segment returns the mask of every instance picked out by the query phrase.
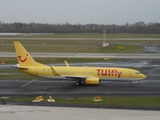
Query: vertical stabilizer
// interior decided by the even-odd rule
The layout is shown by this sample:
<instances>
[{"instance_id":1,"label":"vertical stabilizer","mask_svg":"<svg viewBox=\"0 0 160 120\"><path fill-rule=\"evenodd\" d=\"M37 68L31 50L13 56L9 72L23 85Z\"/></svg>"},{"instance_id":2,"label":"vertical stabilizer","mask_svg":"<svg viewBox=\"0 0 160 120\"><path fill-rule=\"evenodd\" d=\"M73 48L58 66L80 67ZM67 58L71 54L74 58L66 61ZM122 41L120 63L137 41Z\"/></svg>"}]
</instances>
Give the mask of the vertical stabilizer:
<instances>
[{"instance_id":1,"label":"vertical stabilizer","mask_svg":"<svg viewBox=\"0 0 160 120\"><path fill-rule=\"evenodd\" d=\"M39 63L34 60L22 45L20 42L16 41L15 40L14 44L17 56L18 62L20 66L44 66L44 65Z\"/></svg>"}]
</instances>

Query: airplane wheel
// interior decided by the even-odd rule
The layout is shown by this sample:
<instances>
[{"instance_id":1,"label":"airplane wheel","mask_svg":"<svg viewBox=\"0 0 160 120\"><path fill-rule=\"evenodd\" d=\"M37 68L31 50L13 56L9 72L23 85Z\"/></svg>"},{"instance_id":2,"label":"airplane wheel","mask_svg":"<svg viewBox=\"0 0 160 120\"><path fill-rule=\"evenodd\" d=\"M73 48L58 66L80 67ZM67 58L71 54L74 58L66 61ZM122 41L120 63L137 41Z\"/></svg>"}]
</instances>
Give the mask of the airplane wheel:
<instances>
[{"instance_id":1,"label":"airplane wheel","mask_svg":"<svg viewBox=\"0 0 160 120\"><path fill-rule=\"evenodd\" d=\"M76 82L75 85L78 86L79 86L79 82Z\"/></svg>"},{"instance_id":2,"label":"airplane wheel","mask_svg":"<svg viewBox=\"0 0 160 120\"><path fill-rule=\"evenodd\" d=\"M80 86L81 85L81 81L77 81L75 84L76 86Z\"/></svg>"},{"instance_id":3,"label":"airplane wheel","mask_svg":"<svg viewBox=\"0 0 160 120\"><path fill-rule=\"evenodd\" d=\"M131 83L130 86L133 86L135 84Z\"/></svg>"}]
</instances>

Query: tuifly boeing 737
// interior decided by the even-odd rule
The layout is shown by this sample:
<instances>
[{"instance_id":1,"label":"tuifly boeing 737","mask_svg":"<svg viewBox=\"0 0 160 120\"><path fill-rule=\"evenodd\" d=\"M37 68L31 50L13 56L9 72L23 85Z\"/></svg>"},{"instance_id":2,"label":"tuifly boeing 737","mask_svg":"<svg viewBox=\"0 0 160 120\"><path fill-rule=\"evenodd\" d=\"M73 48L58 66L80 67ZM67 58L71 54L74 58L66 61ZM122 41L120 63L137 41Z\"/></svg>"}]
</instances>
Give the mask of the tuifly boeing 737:
<instances>
[{"instance_id":1,"label":"tuifly boeing 737","mask_svg":"<svg viewBox=\"0 0 160 120\"><path fill-rule=\"evenodd\" d=\"M35 61L22 45L20 42L16 41L15 40L14 44L17 56L18 61L17 68L19 71L32 75L39 77L53 79L60 79L71 80L76 81L75 85L81 85L81 83L90 84L99 84L100 81L115 81L113 80L120 81L130 81L132 86L132 82L144 79L147 77L145 75L136 70L127 68L109 67L89 67L83 66L85 67L74 66L70 66L65 60L65 66L51 66L39 63Z\"/></svg>"}]
</instances>

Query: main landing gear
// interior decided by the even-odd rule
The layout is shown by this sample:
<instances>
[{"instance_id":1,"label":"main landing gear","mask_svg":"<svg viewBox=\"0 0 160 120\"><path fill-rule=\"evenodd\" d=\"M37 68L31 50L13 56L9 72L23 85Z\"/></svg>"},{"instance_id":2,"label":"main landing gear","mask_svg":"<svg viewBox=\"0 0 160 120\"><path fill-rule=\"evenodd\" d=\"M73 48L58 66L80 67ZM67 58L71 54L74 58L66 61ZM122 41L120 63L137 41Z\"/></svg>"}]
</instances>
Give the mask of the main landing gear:
<instances>
[{"instance_id":1,"label":"main landing gear","mask_svg":"<svg viewBox=\"0 0 160 120\"><path fill-rule=\"evenodd\" d=\"M80 86L81 84L81 80L78 80L75 84L76 86Z\"/></svg>"}]
</instances>

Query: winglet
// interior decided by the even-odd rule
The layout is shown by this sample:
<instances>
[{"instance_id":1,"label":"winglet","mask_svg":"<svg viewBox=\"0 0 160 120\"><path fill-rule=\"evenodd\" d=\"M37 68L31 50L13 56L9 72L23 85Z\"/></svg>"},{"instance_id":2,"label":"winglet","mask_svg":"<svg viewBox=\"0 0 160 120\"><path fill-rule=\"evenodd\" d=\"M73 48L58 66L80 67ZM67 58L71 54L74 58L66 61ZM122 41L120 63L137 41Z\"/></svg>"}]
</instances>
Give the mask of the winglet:
<instances>
[{"instance_id":1,"label":"winglet","mask_svg":"<svg viewBox=\"0 0 160 120\"><path fill-rule=\"evenodd\" d=\"M64 61L66 66L66 67L70 67L70 66L67 61Z\"/></svg>"}]
</instances>

